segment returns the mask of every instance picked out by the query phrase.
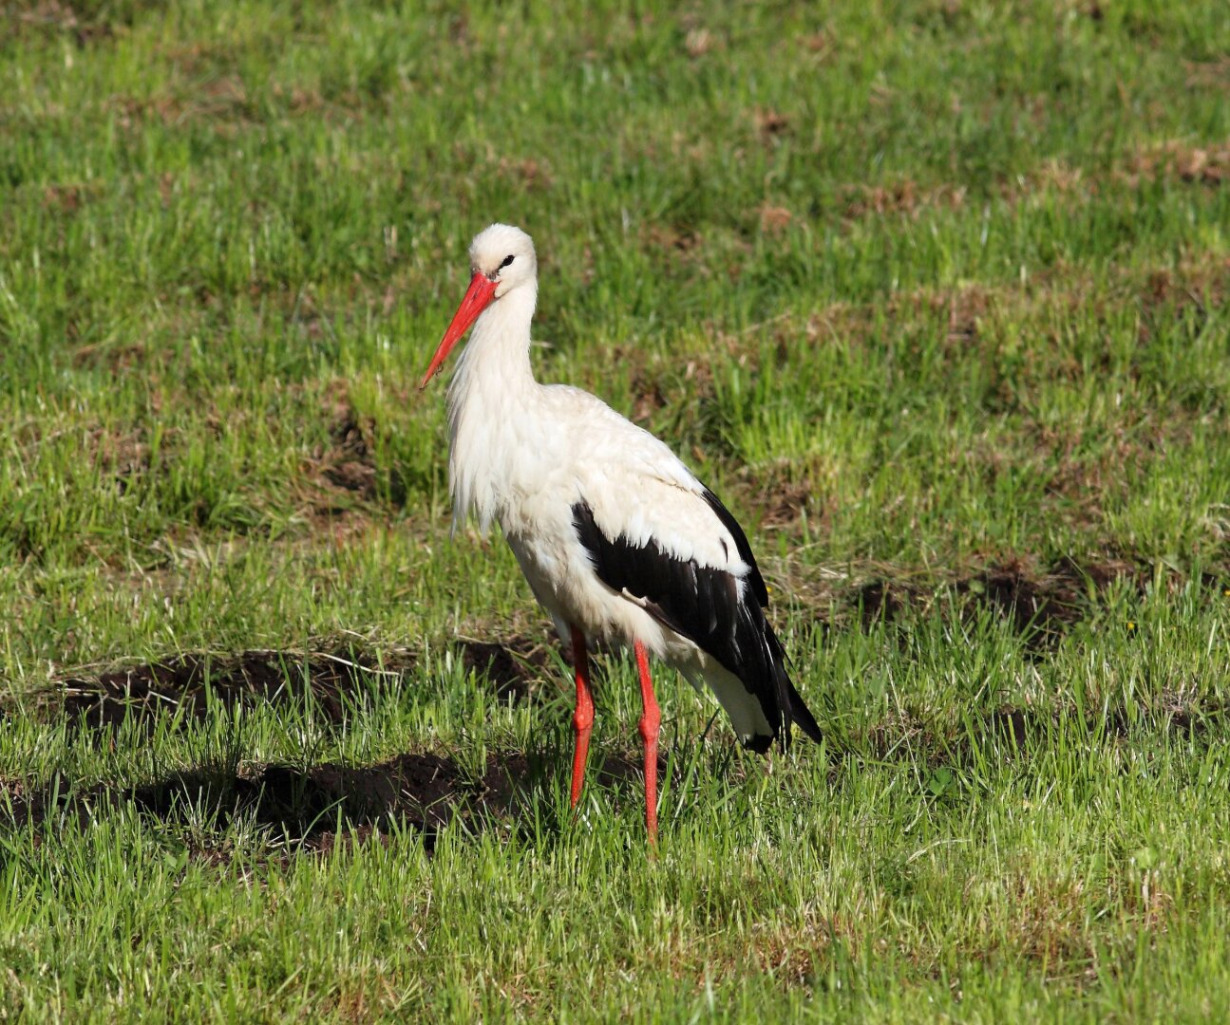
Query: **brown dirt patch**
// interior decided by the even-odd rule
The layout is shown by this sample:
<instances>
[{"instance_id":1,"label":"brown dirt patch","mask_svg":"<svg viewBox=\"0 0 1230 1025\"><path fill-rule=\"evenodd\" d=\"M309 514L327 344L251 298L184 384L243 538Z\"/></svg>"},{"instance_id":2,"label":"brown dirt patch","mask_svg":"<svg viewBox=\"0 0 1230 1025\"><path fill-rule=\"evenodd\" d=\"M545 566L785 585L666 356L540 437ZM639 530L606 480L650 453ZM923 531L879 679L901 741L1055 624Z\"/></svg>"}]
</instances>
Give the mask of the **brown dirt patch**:
<instances>
[{"instance_id":1,"label":"brown dirt patch","mask_svg":"<svg viewBox=\"0 0 1230 1025\"><path fill-rule=\"evenodd\" d=\"M696 60L716 49L721 50L725 48L723 40L705 27L692 27L686 33L683 43L684 50L691 59Z\"/></svg>"},{"instance_id":2,"label":"brown dirt patch","mask_svg":"<svg viewBox=\"0 0 1230 1025\"><path fill-rule=\"evenodd\" d=\"M320 764L310 766L238 762L200 764L139 784L82 783L59 773L46 782L0 778L0 814L15 824L51 828L66 819L87 823L98 815L126 806L174 825L186 826L196 857L211 863L226 863L232 856L222 832L239 817L265 831L271 844L301 851L329 851L340 843L384 841L390 830L408 827L423 833L431 845L440 827L461 822L467 829L522 828L520 810L535 789L549 785L554 773L567 771L567 758L549 739L541 750L493 755L477 765L442 752L406 753L373 765ZM333 652L250 651L232 655L197 653L66 680L54 695L76 728L104 731L133 717L152 723L155 716L182 715L185 721L199 720L219 709L265 702L314 701L324 721L340 722L373 685L399 685L421 656L404 648L377 656L341 647ZM540 641L518 635L508 644L463 640L454 648L454 657L504 699L532 701L545 679L555 692L558 674L551 649ZM589 778L604 787L634 788L641 775L640 759L613 754L593 760ZM539 828L540 808L523 828ZM662 758L660 776L668 771Z\"/></svg>"},{"instance_id":3,"label":"brown dirt patch","mask_svg":"<svg viewBox=\"0 0 1230 1025\"><path fill-rule=\"evenodd\" d=\"M214 830L223 831L235 818L249 816L276 841L331 846L339 831L367 830L386 831L396 820L431 833L457 815L464 800L495 788L506 799L510 788L500 783L496 765L478 779L469 779L453 761L434 754L405 754L373 766L355 767L329 763L305 769L280 764L242 765L234 769L206 766L173 773L150 783L133 787L99 785L81 788L62 776L11 801L16 824L40 823L67 813L87 823L100 812L131 805L141 812L170 823L204 815Z\"/></svg>"},{"instance_id":4,"label":"brown dirt patch","mask_svg":"<svg viewBox=\"0 0 1230 1025\"><path fill-rule=\"evenodd\" d=\"M1120 177L1129 185L1135 187L1142 179L1150 181L1160 178L1167 178L1214 187L1219 187L1230 178L1230 141L1206 146L1194 146L1175 140L1137 153L1120 173Z\"/></svg>"},{"instance_id":5,"label":"brown dirt patch","mask_svg":"<svg viewBox=\"0 0 1230 1025\"><path fill-rule=\"evenodd\" d=\"M548 191L554 186L555 178L549 163L545 160L533 158L513 159L505 157L499 160L496 166L496 172L499 177L517 187L530 191Z\"/></svg>"},{"instance_id":6,"label":"brown dirt patch","mask_svg":"<svg viewBox=\"0 0 1230 1025\"><path fill-rule=\"evenodd\" d=\"M96 183L84 184L75 183L71 184L48 184L43 189L43 208L51 212L66 215L75 214L88 198L92 198L101 192L101 186Z\"/></svg>"},{"instance_id":7,"label":"brown dirt patch","mask_svg":"<svg viewBox=\"0 0 1230 1025\"><path fill-rule=\"evenodd\" d=\"M309 766L239 762L193 766L142 784L83 784L59 773L47 782L0 778L0 812L17 824L52 825L67 818L86 823L101 813L126 806L173 824L190 825L197 858L223 864L232 856L219 834L240 816L265 831L271 843L308 851L328 851L341 842L383 841L390 830L407 826L425 834L431 844L440 828L458 821L473 829L519 828L519 810L535 788L547 785L553 773L567 771L567 759L549 740L541 751L494 755L476 766L442 752L406 753L373 765L360 766L331 763ZM68 679L53 694L77 729L107 730L133 717L151 724L156 716L181 715L185 722L204 718L211 711L262 702L313 701L326 722L340 722L373 685L399 685L421 656L404 648L377 656L340 647L334 652L249 651L233 655L180 654L158 662ZM453 656L504 699L533 700L543 679L558 684L554 657L547 645L519 635L508 644L462 640ZM641 774L640 760L613 753L591 764L590 778L602 786L632 787Z\"/></svg>"},{"instance_id":8,"label":"brown dirt patch","mask_svg":"<svg viewBox=\"0 0 1230 1025\"><path fill-rule=\"evenodd\" d=\"M377 674L397 677L396 669L378 665L369 657L348 652L304 654L272 651L249 651L231 655L192 653L173 656L161 661L105 672L94 678L66 678L60 689L63 712L85 729L119 724L131 716L151 719L160 712L180 712L187 719L203 719L211 700L226 708L263 702L276 703L310 696L328 721L339 722L344 716L348 697L356 692L362 680Z\"/></svg>"},{"instance_id":9,"label":"brown dirt patch","mask_svg":"<svg viewBox=\"0 0 1230 1025\"><path fill-rule=\"evenodd\" d=\"M1030 751L1053 746L1056 731L1066 735L1083 733L1091 743L1124 740L1138 730L1154 731L1209 740L1222 736L1230 716L1230 706L1219 697L1167 693L1148 706L1135 705L1130 713L1124 705L1094 706L1082 712L1070 704L1042 708L1005 705L992 710L975 713L961 721L936 721L920 711L897 711L868 728L862 738L870 755L878 760L913 760L939 772L939 778L920 781L939 798L957 781L946 776L943 769L968 769L988 759L1027 757ZM860 758L859 742L838 757Z\"/></svg>"},{"instance_id":10,"label":"brown dirt patch","mask_svg":"<svg viewBox=\"0 0 1230 1025\"><path fill-rule=\"evenodd\" d=\"M556 673L550 649L545 645L523 635L509 639L508 644L469 640L463 641L460 646L463 664L466 669L489 681L498 697L518 702L532 699L544 678L553 678Z\"/></svg>"},{"instance_id":11,"label":"brown dirt patch","mask_svg":"<svg viewBox=\"0 0 1230 1025\"><path fill-rule=\"evenodd\" d=\"M90 16L75 10L73 5L51 0L40 0L26 8L12 12L5 11L4 16L9 20L11 29L19 35L38 33L43 34L63 34L71 37L80 49L93 42L112 38L115 34L112 26L99 15Z\"/></svg>"},{"instance_id":12,"label":"brown dirt patch","mask_svg":"<svg viewBox=\"0 0 1230 1025\"><path fill-rule=\"evenodd\" d=\"M114 374L123 374L144 366L150 361L150 354L146 345L140 341L93 343L79 346L72 354L71 359L73 366L80 369L100 369L109 371ZM70 323L69 330L70 335L77 330L75 323Z\"/></svg>"},{"instance_id":13,"label":"brown dirt patch","mask_svg":"<svg viewBox=\"0 0 1230 1025\"><path fill-rule=\"evenodd\" d=\"M782 461L755 467L744 467L723 489L722 499L733 508L755 509L758 514L757 532L793 530L805 515L810 528L824 530L831 510L826 503L826 491L807 469Z\"/></svg>"},{"instance_id":14,"label":"brown dirt patch","mask_svg":"<svg viewBox=\"0 0 1230 1025\"><path fill-rule=\"evenodd\" d=\"M843 216L849 220L858 220L869 216L902 215L915 218L925 209L943 208L954 209L960 208L964 203L966 188L959 186L943 186L922 190L914 181L908 179L881 186L853 185L845 187L839 192L843 205Z\"/></svg>"},{"instance_id":15,"label":"brown dirt patch","mask_svg":"<svg viewBox=\"0 0 1230 1025\"><path fill-rule=\"evenodd\" d=\"M1230 180L1230 141L1193 145L1176 139L1136 151L1103 174L1093 174L1051 158L1020 176L999 182L994 188L1001 201L1011 204L1021 203L1038 194L1053 193L1079 198L1096 195L1105 185L1116 184L1134 189L1141 183L1164 179L1215 188ZM855 183L839 188L837 194L843 220L853 222L871 217L902 216L913 219L932 210L958 209L964 205L968 191L962 186L947 183L924 187L908 178L874 185ZM1215 87L1225 88L1227 60L1203 65L1193 65L1191 75ZM763 139L770 140L789 126L773 131L759 130Z\"/></svg>"},{"instance_id":16,"label":"brown dirt patch","mask_svg":"<svg viewBox=\"0 0 1230 1025\"><path fill-rule=\"evenodd\" d=\"M1043 571L1035 570L1024 559L998 564L946 581L928 584L913 580L873 579L854 589L848 599L864 628L895 621L907 612L924 613L938 600L955 597L957 612L964 617L986 609L1006 621L1034 647L1048 647L1088 614L1091 590L1099 593L1118 581L1126 581L1141 595L1152 576L1152 568L1123 560L1078 562L1064 557Z\"/></svg>"},{"instance_id":17,"label":"brown dirt patch","mask_svg":"<svg viewBox=\"0 0 1230 1025\"><path fill-rule=\"evenodd\" d=\"M658 412L671 404L664 388L664 380L659 373L651 372L643 351L634 347L616 346L615 358L628 361L624 364L630 379L630 392L635 397L631 415L634 421L643 424L650 422Z\"/></svg>"},{"instance_id":18,"label":"brown dirt patch","mask_svg":"<svg viewBox=\"0 0 1230 1025\"><path fill-rule=\"evenodd\" d=\"M703 241L700 235L690 226L665 223L653 223L643 227L641 234L643 245L648 249L671 256L684 256L695 252Z\"/></svg>"},{"instance_id":19,"label":"brown dirt patch","mask_svg":"<svg viewBox=\"0 0 1230 1025\"><path fill-rule=\"evenodd\" d=\"M185 722L204 718L212 704L226 709L311 700L325 721L339 724L373 687L396 685L417 666L420 655L405 648L376 654L340 648L330 651L306 652L255 650L234 654L202 653L177 654L155 662L67 678L54 690L39 696L41 704L55 706L79 728L94 729L119 725L129 717L145 721L151 727L156 716L180 714ZM550 650L543 644L518 635L504 644L464 640L455 648L464 666L490 685L499 697L516 701L533 700L542 681L555 676Z\"/></svg>"},{"instance_id":20,"label":"brown dirt patch","mask_svg":"<svg viewBox=\"0 0 1230 1025\"><path fill-rule=\"evenodd\" d=\"M1224 92L1230 92L1230 56L1222 56L1214 60L1205 62L1184 62L1187 74L1186 83L1189 88L1196 89L1218 90Z\"/></svg>"},{"instance_id":21,"label":"brown dirt patch","mask_svg":"<svg viewBox=\"0 0 1230 1025\"><path fill-rule=\"evenodd\" d=\"M376 497L376 471L370 441L373 424L370 418L359 418L353 409L348 410L334 422L330 430L333 446L320 455L320 473L327 482L337 488L354 493L371 500Z\"/></svg>"},{"instance_id":22,"label":"brown dirt patch","mask_svg":"<svg viewBox=\"0 0 1230 1025\"><path fill-rule=\"evenodd\" d=\"M773 236L779 235L785 231L794 220L794 216L789 209L782 206L767 204L761 205L757 210L758 219L761 232L766 235Z\"/></svg>"},{"instance_id":23,"label":"brown dirt patch","mask_svg":"<svg viewBox=\"0 0 1230 1025\"><path fill-rule=\"evenodd\" d=\"M1010 623L1017 632L1039 640L1062 633L1082 616L1082 583L1089 575L1068 560L1039 577L1030 576L1024 565L1018 563L991 568L956 582L955 592L978 606L989 608ZM1125 576L1131 569L1125 566L1120 569ZM1117 577L1107 571L1108 581ZM1101 573L1104 567L1096 567L1095 572Z\"/></svg>"},{"instance_id":24,"label":"brown dirt patch","mask_svg":"<svg viewBox=\"0 0 1230 1025\"><path fill-rule=\"evenodd\" d=\"M346 382L339 380L327 387L322 398L322 415L329 425L329 441L316 447L306 461L305 471L310 480L306 496L317 516L332 517L351 511L354 501L373 502L384 496L397 505L404 504L407 492L405 483L394 469L383 481L376 462L376 424L373 417L360 413L351 401ZM385 487L388 492L387 497L380 494Z\"/></svg>"},{"instance_id":25,"label":"brown dirt patch","mask_svg":"<svg viewBox=\"0 0 1230 1025\"><path fill-rule=\"evenodd\" d=\"M875 579L861 586L853 595L852 602L859 612L859 618L864 629L870 629L879 623L893 623L909 608L922 600L922 589L912 584L882 579Z\"/></svg>"},{"instance_id":26,"label":"brown dirt patch","mask_svg":"<svg viewBox=\"0 0 1230 1025\"><path fill-rule=\"evenodd\" d=\"M768 144L783 138L791 132L791 123L789 117L771 108L758 108L752 112L752 119L755 130L763 143Z\"/></svg>"}]
</instances>

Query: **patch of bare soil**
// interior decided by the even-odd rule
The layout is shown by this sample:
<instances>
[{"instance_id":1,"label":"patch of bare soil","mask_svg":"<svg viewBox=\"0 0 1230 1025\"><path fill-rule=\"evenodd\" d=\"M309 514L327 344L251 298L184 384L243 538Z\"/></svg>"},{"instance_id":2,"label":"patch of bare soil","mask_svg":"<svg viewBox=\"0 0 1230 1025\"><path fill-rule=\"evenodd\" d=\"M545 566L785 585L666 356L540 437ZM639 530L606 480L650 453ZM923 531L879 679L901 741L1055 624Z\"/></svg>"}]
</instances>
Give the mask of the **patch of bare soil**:
<instances>
[{"instance_id":1,"label":"patch of bare soil","mask_svg":"<svg viewBox=\"0 0 1230 1025\"><path fill-rule=\"evenodd\" d=\"M1150 181L1160 178L1177 179L1186 182L1218 188L1230 178L1230 141L1205 147L1192 146L1174 139L1156 147L1140 151L1119 174L1130 186L1137 186L1142 179Z\"/></svg>"},{"instance_id":2,"label":"patch of bare soil","mask_svg":"<svg viewBox=\"0 0 1230 1025\"><path fill-rule=\"evenodd\" d=\"M794 216L788 208L782 206L764 203L756 211L761 232L766 235L773 236L782 234L794 220Z\"/></svg>"},{"instance_id":3,"label":"patch of bare soil","mask_svg":"<svg viewBox=\"0 0 1230 1025\"><path fill-rule=\"evenodd\" d=\"M62 683L63 711L85 729L118 724L130 716L151 718L160 711L183 710L186 719L204 718L210 699L227 708L261 702L278 702L310 695L326 719L339 722L345 713L346 695L356 690L360 681L374 673L397 673L364 657L352 658L349 653L300 654L272 651L248 651L233 655L192 653L174 656L160 662L139 665L100 674L97 678L69 678Z\"/></svg>"},{"instance_id":4,"label":"patch of bare soil","mask_svg":"<svg viewBox=\"0 0 1230 1025\"><path fill-rule=\"evenodd\" d=\"M1095 195L1110 181L1131 187L1161 179L1219 189L1230 177L1230 141L1194 146L1176 139L1138 150L1102 177L1053 159L1044 161L1025 174L1001 181L995 191L1005 203L1017 204L1048 191L1074 197ZM925 212L963 207L967 193L966 187L948 183L923 188L909 178L876 185L855 182L837 190L844 221L855 222L874 217L898 216L913 219ZM1192 66L1191 77L1225 87L1227 60ZM771 139L789 126L783 119L780 127L765 129L759 116L757 121L762 139ZM777 120L767 122L777 127Z\"/></svg>"},{"instance_id":5,"label":"patch of bare soil","mask_svg":"<svg viewBox=\"0 0 1230 1025\"><path fill-rule=\"evenodd\" d=\"M10 29L20 37L25 34L55 34L71 37L79 49L83 49L91 43L113 38L115 31L112 25L100 15L80 9L91 5L62 3L57 0L39 0L35 4L19 5L16 10L2 12L10 24Z\"/></svg>"},{"instance_id":6,"label":"patch of bare soil","mask_svg":"<svg viewBox=\"0 0 1230 1025\"><path fill-rule=\"evenodd\" d=\"M147 363L149 358L149 350L145 343L139 340L118 342L85 344L77 348L72 356L72 362L75 367L90 369L106 369L116 374L122 374L133 371ZM79 330L76 322L70 322L67 326L66 331L71 340L75 340Z\"/></svg>"},{"instance_id":7,"label":"patch of bare soil","mask_svg":"<svg viewBox=\"0 0 1230 1025\"><path fill-rule=\"evenodd\" d=\"M956 593L976 606L989 608L1008 621L1018 633L1039 639L1060 634L1083 616L1081 598L1084 582L1095 574L1105 574L1107 581L1118 578L1116 572L1108 567L1096 566L1089 573L1068 560L1039 577L1032 577L1021 564L990 568L956 583ZM1125 575L1132 569L1125 565L1118 570Z\"/></svg>"},{"instance_id":8,"label":"patch of bare soil","mask_svg":"<svg viewBox=\"0 0 1230 1025\"><path fill-rule=\"evenodd\" d=\"M344 490L358 493L362 498L373 499L376 495L376 472L370 441L371 423L362 423L355 415L353 409L348 411L333 424L330 433L334 446L321 457L321 475L333 486Z\"/></svg>"},{"instance_id":9,"label":"patch of bare soil","mask_svg":"<svg viewBox=\"0 0 1230 1025\"><path fill-rule=\"evenodd\" d=\"M771 108L758 108L752 112L752 120L756 133L766 145L777 141L791 133L792 129L789 117Z\"/></svg>"},{"instance_id":10,"label":"patch of bare soil","mask_svg":"<svg viewBox=\"0 0 1230 1025\"><path fill-rule=\"evenodd\" d=\"M418 664L418 654L400 649L380 655L340 649L332 652L297 652L257 650L231 654L193 653L174 655L160 661L113 670L95 676L67 678L45 698L59 702L63 712L77 728L92 729L118 725L130 717L145 721L151 727L156 716L180 713L185 722L204 718L211 704L225 708L311 699L325 721L338 723L380 679L395 685ZM541 679L554 672L548 648L528 637L515 637L504 643L461 641L456 648L464 666L489 684L499 697L516 701L531 700Z\"/></svg>"},{"instance_id":11,"label":"patch of bare soil","mask_svg":"<svg viewBox=\"0 0 1230 1025\"><path fill-rule=\"evenodd\" d=\"M548 162L544 160L534 158L512 159L502 156L497 165L497 173L499 177L526 191L549 191L555 183L555 177Z\"/></svg>"},{"instance_id":12,"label":"patch of bare soil","mask_svg":"<svg viewBox=\"0 0 1230 1025\"><path fill-rule=\"evenodd\" d=\"M896 714L870 728L867 737L874 756L883 759L921 755L924 763L933 768L949 765L970 765L975 748L984 749L989 746L997 746L1005 754L1012 756L1024 754L1031 739L1035 740L1051 720L1052 713L1043 713L1031 708L1003 707L974 719L968 728L959 732L943 730L907 713Z\"/></svg>"},{"instance_id":13,"label":"patch of bare soil","mask_svg":"<svg viewBox=\"0 0 1230 1025\"><path fill-rule=\"evenodd\" d=\"M1222 736L1230 719L1230 708L1221 698L1167 693L1148 707L1098 706L1079 712L1074 706L1045 708L1006 706L972 717L959 724L929 722L922 716L908 712L895 714L869 728L865 737L872 756L878 759L913 758L933 769L973 767L982 759L1027 756L1030 750L1053 744L1056 731L1065 735L1082 732L1092 742L1126 739L1135 729L1160 730L1173 734L1208 739ZM943 778L931 782L938 796L947 783ZM860 757L852 751L838 757Z\"/></svg>"},{"instance_id":14,"label":"patch of bare soil","mask_svg":"<svg viewBox=\"0 0 1230 1025\"><path fill-rule=\"evenodd\" d=\"M1224 55L1211 61L1203 62L1184 62L1187 73L1186 82L1189 88L1216 90L1230 93L1230 56Z\"/></svg>"},{"instance_id":15,"label":"patch of bare soil","mask_svg":"<svg viewBox=\"0 0 1230 1025\"><path fill-rule=\"evenodd\" d=\"M848 220L860 220L873 215L877 216L896 215L916 218L922 211L939 208L958 209L964 204L966 189L962 186L943 186L921 190L913 180L907 179L881 186L874 186L863 184L846 186L840 192L844 206L843 216Z\"/></svg>"},{"instance_id":16,"label":"patch of bare soil","mask_svg":"<svg viewBox=\"0 0 1230 1025\"><path fill-rule=\"evenodd\" d=\"M163 821L207 828L190 832L206 845L194 854L217 864L229 860L230 853L213 840L239 817L265 831L271 842L299 851L328 851L340 842L383 840L391 829L409 827L424 833L430 846L441 826L460 821L472 829L516 828L523 799L552 773L567 771L567 758L549 751L495 755L475 766L441 753L407 753L374 765L204 764L139 785L82 785L60 773L45 783L0 778L0 812L17 825L73 819L85 823L103 811L129 806ZM65 682L57 695L77 729L105 730L132 717L152 723L156 716L180 713L186 721L203 718L213 708L304 699L309 694L326 720L339 721L364 695L373 675L386 676L395 684L417 663L418 655L404 649L376 657L343 649L335 653L249 651L234 655L190 654ZM558 675L552 654L544 643L517 636L508 644L461 640L454 656L502 698L532 701L542 681ZM640 760L611 755L591 766L590 778L605 786L632 787L641 774ZM659 762L660 775L668 770L664 759Z\"/></svg>"},{"instance_id":17,"label":"patch of bare soil","mask_svg":"<svg viewBox=\"0 0 1230 1025\"><path fill-rule=\"evenodd\" d=\"M11 801L16 825L44 822L67 815L86 823L104 810L130 805L142 813L167 822L207 821L211 830L222 831L236 818L245 817L269 832L272 841L329 847L338 831L386 831L395 819L430 834L457 814L461 804L490 790L506 799L510 788L500 783L495 767L475 780L467 777L453 761L434 754L405 755L374 766L358 767L326 764L305 769L283 765L241 765L236 769L208 766L185 770L137 787L103 786L77 788L71 780L60 777Z\"/></svg>"},{"instance_id":18,"label":"patch of bare soil","mask_svg":"<svg viewBox=\"0 0 1230 1025\"><path fill-rule=\"evenodd\" d=\"M532 699L543 679L556 673L550 651L545 645L526 637L510 638L509 644L468 640L461 642L460 650L464 668L489 681L497 697L518 702Z\"/></svg>"},{"instance_id":19,"label":"patch of bare soil","mask_svg":"<svg viewBox=\"0 0 1230 1025\"><path fill-rule=\"evenodd\" d=\"M691 226L660 223L646 225L640 234L646 247L670 257L683 257L696 252L702 241L701 237Z\"/></svg>"},{"instance_id":20,"label":"patch of bare soil","mask_svg":"<svg viewBox=\"0 0 1230 1025\"><path fill-rule=\"evenodd\" d=\"M397 466L389 466L382 470L376 461L379 443L377 422L371 415L359 412L351 400L346 383L340 379L327 388L323 397L321 415L329 425L329 441L316 446L306 461L304 496L318 517L333 518L355 511L356 500L361 503L385 501L395 506L404 506L408 496L408 485Z\"/></svg>"},{"instance_id":21,"label":"patch of bare soil","mask_svg":"<svg viewBox=\"0 0 1230 1025\"><path fill-rule=\"evenodd\" d=\"M370 417L360 416L351 402L344 382L339 382L326 393L324 414L330 421L330 445L313 453L312 463L325 484L333 488L356 493L360 498L371 499L376 497L376 467L374 457L374 423Z\"/></svg>"},{"instance_id":22,"label":"patch of bare soil","mask_svg":"<svg viewBox=\"0 0 1230 1025\"><path fill-rule=\"evenodd\" d=\"M1089 612L1090 594L1100 592L1119 581L1127 581L1141 594L1152 575L1152 568L1121 560L1109 560L1080 563L1065 557L1044 571L1036 571L1023 561L994 565L944 583L929 586L910 580L874 579L855 589L848 598L865 630L879 623L891 623L908 611L924 612L940 598L956 597L957 612L966 616L987 609L1005 620L1035 648L1049 647Z\"/></svg>"}]
</instances>

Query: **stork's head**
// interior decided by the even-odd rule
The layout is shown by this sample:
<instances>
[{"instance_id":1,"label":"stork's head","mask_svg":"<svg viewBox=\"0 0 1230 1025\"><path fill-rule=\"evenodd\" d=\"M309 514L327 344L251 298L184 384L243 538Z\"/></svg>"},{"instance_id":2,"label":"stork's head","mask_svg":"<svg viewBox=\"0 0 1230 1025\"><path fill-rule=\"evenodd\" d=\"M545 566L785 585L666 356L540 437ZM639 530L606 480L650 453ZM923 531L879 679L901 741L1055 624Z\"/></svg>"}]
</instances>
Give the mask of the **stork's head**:
<instances>
[{"instance_id":1,"label":"stork's head","mask_svg":"<svg viewBox=\"0 0 1230 1025\"><path fill-rule=\"evenodd\" d=\"M530 236L515 226L495 223L479 233L472 241L469 252L471 264L472 280L460 305L445 333L420 384L420 389L426 385L443 364L452 348L485 309L514 290L536 284L537 276L536 254Z\"/></svg>"},{"instance_id":2,"label":"stork's head","mask_svg":"<svg viewBox=\"0 0 1230 1025\"><path fill-rule=\"evenodd\" d=\"M469 251L472 275L481 275L495 285L493 298L498 299L524 282L536 280L537 268L535 249L531 237L518 227L497 223L485 229L473 239Z\"/></svg>"}]
</instances>

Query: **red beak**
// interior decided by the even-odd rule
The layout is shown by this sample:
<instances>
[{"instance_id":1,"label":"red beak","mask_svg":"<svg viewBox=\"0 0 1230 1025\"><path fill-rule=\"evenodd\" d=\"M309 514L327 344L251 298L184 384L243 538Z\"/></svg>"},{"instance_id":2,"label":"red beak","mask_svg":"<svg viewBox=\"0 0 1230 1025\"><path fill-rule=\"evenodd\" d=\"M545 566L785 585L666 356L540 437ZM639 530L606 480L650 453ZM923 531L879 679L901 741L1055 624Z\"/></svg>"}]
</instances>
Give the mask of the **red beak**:
<instances>
[{"instance_id":1,"label":"red beak","mask_svg":"<svg viewBox=\"0 0 1230 1025\"><path fill-rule=\"evenodd\" d=\"M481 273L475 273L464 297L444 335L419 386L420 389L424 388L438 371L448 356L452 348L494 298L496 284Z\"/></svg>"}]
</instances>

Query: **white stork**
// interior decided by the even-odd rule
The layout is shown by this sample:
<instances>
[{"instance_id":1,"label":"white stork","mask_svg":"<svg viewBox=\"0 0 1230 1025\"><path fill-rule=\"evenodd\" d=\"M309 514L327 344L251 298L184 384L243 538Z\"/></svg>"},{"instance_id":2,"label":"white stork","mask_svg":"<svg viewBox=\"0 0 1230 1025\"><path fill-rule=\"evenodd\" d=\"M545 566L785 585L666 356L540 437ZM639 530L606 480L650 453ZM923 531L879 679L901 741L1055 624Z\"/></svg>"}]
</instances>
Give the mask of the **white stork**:
<instances>
[{"instance_id":1,"label":"white stork","mask_svg":"<svg viewBox=\"0 0 1230 1025\"><path fill-rule=\"evenodd\" d=\"M656 840L658 709L649 672L650 654L681 671L695 686L704 679L726 712L742 745L763 753L775 738L787 745L792 721L819 743L821 730L787 675L783 647L765 618L766 588L743 530L717 497L659 440L590 394L571 386L538 384L529 360L531 322L537 300L537 261L531 237L516 227L495 223L475 237L469 251L473 279L421 382L424 388L468 329L474 329L448 390L449 474L455 528L474 513L484 533L497 520L537 599L550 615L562 640L572 646L576 688L575 743L570 799L575 808L582 788L593 715L587 656L589 642L633 646L642 690L646 823L651 842Z\"/></svg>"}]
</instances>

